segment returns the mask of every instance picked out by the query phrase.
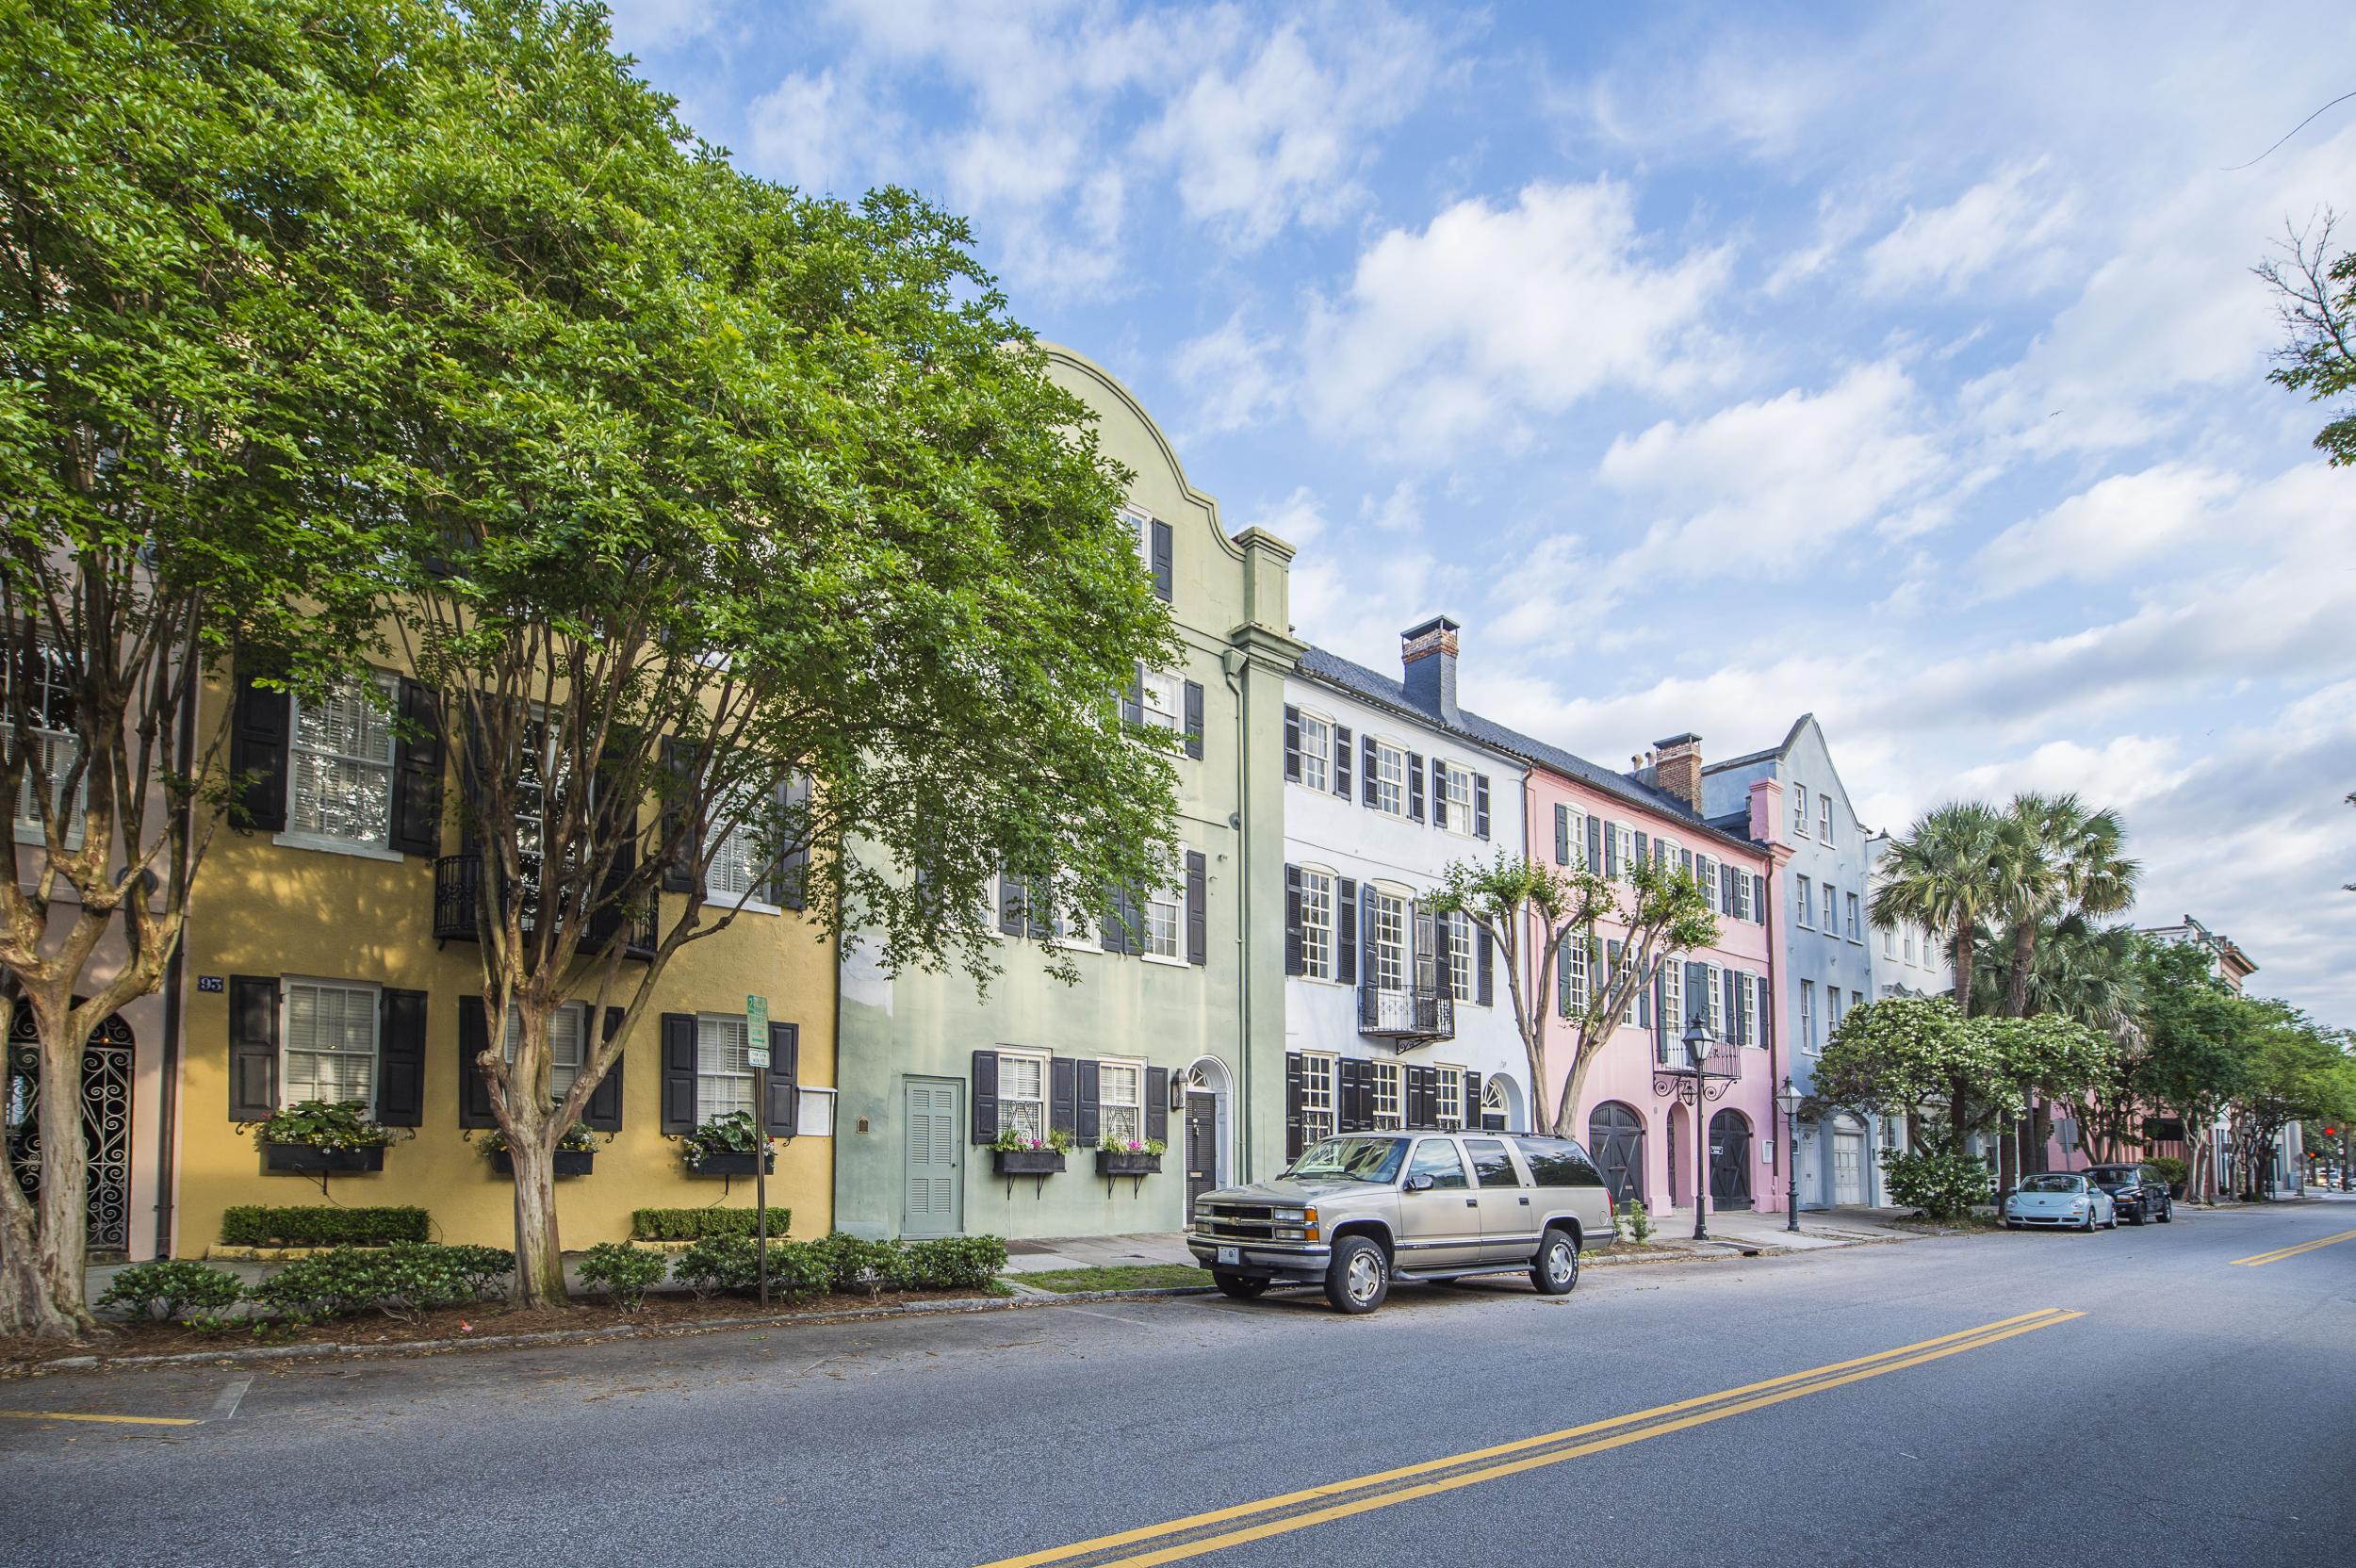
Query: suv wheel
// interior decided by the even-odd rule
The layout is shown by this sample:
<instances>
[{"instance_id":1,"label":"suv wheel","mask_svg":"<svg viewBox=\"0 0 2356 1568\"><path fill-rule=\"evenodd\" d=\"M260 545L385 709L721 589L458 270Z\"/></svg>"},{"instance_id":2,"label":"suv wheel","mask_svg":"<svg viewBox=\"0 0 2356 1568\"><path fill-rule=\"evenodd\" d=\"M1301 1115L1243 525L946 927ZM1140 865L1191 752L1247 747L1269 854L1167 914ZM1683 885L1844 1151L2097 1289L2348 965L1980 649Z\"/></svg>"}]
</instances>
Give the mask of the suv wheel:
<instances>
[{"instance_id":1,"label":"suv wheel","mask_svg":"<svg viewBox=\"0 0 2356 1568\"><path fill-rule=\"evenodd\" d=\"M1334 1245L1324 1287L1328 1299L1336 1310L1347 1315L1363 1315L1376 1310L1386 1298L1389 1282L1389 1266L1379 1245L1361 1234L1343 1237Z\"/></svg>"},{"instance_id":2,"label":"suv wheel","mask_svg":"<svg viewBox=\"0 0 2356 1568\"><path fill-rule=\"evenodd\" d=\"M1569 1294L1578 1284L1579 1267L1579 1250L1569 1233L1558 1228L1546 1232L1530 1274L1533 1286L1540 1295L1558 1296Z\"/></svg>"},{"instance_id":3,"label":"suv wheel","mask_svg":"<svg viewBox=\"0 0 2356 1568\"><path fill-rule=\"evenodd\" d=\"M1225 1271L1213 1271L1214 1283L1222 1295L1235 1299L1253 1299L1264 1294L1269 1286L1268 1281Z\"/></svg>"}]
</instances>

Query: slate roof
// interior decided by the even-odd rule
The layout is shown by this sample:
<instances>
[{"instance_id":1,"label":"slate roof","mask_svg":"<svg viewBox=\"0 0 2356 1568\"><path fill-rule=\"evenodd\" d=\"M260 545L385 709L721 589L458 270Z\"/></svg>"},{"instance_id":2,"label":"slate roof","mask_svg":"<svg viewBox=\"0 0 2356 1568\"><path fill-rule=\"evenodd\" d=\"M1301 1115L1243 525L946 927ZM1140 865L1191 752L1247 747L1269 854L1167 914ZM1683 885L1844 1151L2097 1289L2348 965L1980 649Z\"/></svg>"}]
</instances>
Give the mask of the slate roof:
<instances>
[{"instance_id":1,"label":"slate roof","mask_svg":"<svg viewBox=\"0 0 2356 1568\"><path fill-rule=\"evenodd\" d=\"M1726 830L1702 817L1681 798L1487 719L1459 706L1454 724L1413 702L1402 680L1382 674L1312 645L1296 663L1302 677L1329 685L1410 721L1460 737L1593 787L1643 808L1757 853L1761 846L1744 833Z\"/></svg>"},{"instance_id":2,"label":"slate roof","mask_svg":"<svg viewBox=\"0 0 2356 1568\"><path fill-rule=\"evenodd\" d=\"M1792 725L1780 743L1775 746L1705 764L1703 771L1705 775L1788 755L1803 728L1812 721L1812 712L1804 712Z\"/></svg>"}]
</instances>

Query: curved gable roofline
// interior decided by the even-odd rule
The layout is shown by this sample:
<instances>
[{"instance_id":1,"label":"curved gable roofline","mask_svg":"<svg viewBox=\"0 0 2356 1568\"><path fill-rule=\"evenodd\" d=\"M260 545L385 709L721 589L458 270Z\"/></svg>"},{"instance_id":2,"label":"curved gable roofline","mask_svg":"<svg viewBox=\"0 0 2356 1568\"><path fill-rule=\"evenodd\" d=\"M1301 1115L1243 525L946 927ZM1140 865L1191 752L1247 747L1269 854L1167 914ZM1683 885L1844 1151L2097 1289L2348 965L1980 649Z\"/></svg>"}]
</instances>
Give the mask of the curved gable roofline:
<instances>
[{"instance_id":1,"label":"curved gable roofline","mask_svg":"<svg viewBox=\"0 0 2356 1568\"><path fill-rule=\"evenodd\" d=\"M1167 433L1125 384L1094 360L1073 349L1041 339L1039 345L1047 358L1074 369L1103 388L1108 399L1134 414L1153 439L1185 498L1203 508L1218 544L1237 563L1245 560L1245 551L1227 532L1219 516L1218 499L1193 487Z\"/></svg>"}]
</instances>

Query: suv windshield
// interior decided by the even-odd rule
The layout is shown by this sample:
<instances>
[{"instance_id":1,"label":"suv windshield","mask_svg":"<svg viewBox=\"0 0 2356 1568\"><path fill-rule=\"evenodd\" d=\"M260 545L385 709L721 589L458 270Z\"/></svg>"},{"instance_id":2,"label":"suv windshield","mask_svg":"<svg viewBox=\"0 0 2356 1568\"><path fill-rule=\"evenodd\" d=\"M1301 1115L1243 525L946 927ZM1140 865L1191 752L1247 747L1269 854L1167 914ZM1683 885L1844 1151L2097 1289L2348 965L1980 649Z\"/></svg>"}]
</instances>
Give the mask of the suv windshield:
<instances>
[{"instance_id":1,"label":"suv windshield","mask_svg":"<svg viewBox=\"0 0 2356 1568\"><path fill-rule=\"evenodd\" d=\"M2082 1179L2075 1175L2046 1174L2031 1176L2021 1183L2021 1191L2036 1193L2070 1193L2082 1190Z\"/></svg>"},{"instance_id":2,"label":"suv windshield","mask_svg":"<svg viewBox=\"0 0 2356 1568\"><path fill-rule=\"evenodd\" d=\"M1396 1175L1407 1146L1403 1138L1384 1136L1343 1136L1324 1139L1308 1149L1284 1174L1295 1180L1336 1180L1388 1184Z\"/></svg>"}]
</instances>

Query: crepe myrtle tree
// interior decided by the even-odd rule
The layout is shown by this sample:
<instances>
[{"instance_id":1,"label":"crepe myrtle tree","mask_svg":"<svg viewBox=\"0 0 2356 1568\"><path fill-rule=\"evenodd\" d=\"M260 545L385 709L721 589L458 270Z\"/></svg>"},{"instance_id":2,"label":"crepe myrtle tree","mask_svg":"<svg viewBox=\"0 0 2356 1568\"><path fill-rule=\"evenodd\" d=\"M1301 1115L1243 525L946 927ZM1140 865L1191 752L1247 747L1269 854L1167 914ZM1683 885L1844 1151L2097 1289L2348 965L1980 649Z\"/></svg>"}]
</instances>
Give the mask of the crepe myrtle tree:
<instances>
[{"instance_id":1,"label":"crepe myrtle tree","mask_svg":"<svg viewBox=\"0 0 2356 1568\"><path fill-rule=\"evenodd\" d=\"M680 949L734 926L752 899L803 912L788 938L859 932L892 962L994 972L983 912L1002 869L1087 930L1110 887L1168 882L1174 782L1170 738L1121 724L1115 701L1140 665L1174 658L1172 631L1118 511L1126 477L1097 449L1085 406L1049 381L1042 355L970 256L966 225L901 193L821 202L746 177L693 138L610 51L601 14L518 3L484 25L455 12L415 104L420 242L403 294L417 301L418 374L378 415L401 440L360 477L406 530L382 605L425 696L403 723L440 738L455 764L457 829L480 861L473 890L487 1044L474 1064L514 1162L518 1292L529 1302L564 1299L552 1187L554 1149L626 1050ZM601 1020L564 1094L551 1095L550 1021L576 999Z\"/></svg>"},{"instance_id":2,"label":"crepe myrtle tree","mask_svg":"<svg viewBox=\"0 0 2356 1568\"><path fill-rule=\"evenodd\" d=\"M341 483L352 456L344 394L389 365L390 320L325 261L332 231L369 205L357 148L384 110L371 96L377 28L368 19L314 30L294 7L161 4L138 9L63 1L0 13L0 790L13 805L12 872L0 882L0 1039L34 1037L38 1200L0 1175L0 1332L75 1337L96 1327L85 1297L87 1176L82 1086L85 1043L103 1023L164 984L201 868L223 818L225 713L200 716L201 687L234 654L267 653L283 684L309 684L363 651L367 581L353 571L374 556Z\"/></svg>"},{"instance_id":3,"label":"crepe myrtle tree","mask_svg":"<svg viewBox=\"0 0 2356 1568\"><path fill-rule=\"evenodd\" d=\"M2108 1082L2115 1048L2110 1040L2076 1021L2050 1014L2025 1019L1963 1017L1950 999L1896 997L1853 1008L1834 1032L1815 1066L1815 1095L1822 1102L1879 1115L1904 1116L1911 1127L1937 1126L1950 1155L1965 1155L1972 1135L2021 1116L2035 1094L2073 1101Z\"/></svg>"},{"instance_id":4,"label":"crepe myrtle tree","mask_svg":"<svg viewBox=\"0 0 2356 1568\"><path fill-rule=\"evenodd\" d=\"M1593 1064L1630 1008L1672 956L1714 944L1719 929L1704 890L1682 868L1651 858L1633 861L1616 880L1580 865L1562 868L1501 850L1492 861L1460 860L1448 866L1431 905L1441 915L1462 912L1474 927L1488 934L1503 960L1516 1027L1529 1066L1535 1124L1557 1136L1578 1136L1583 1086ZM1546 1057L1549 993L1571 1029L1570 1060L1559 1093L1549 1091ZM1583 1003L1575 1001L1562 976L1566 955L1584 948L1589 982ZM1599 926L1622 926L1620 963L1612 968Z\"/></svg>"}]
</instances>

